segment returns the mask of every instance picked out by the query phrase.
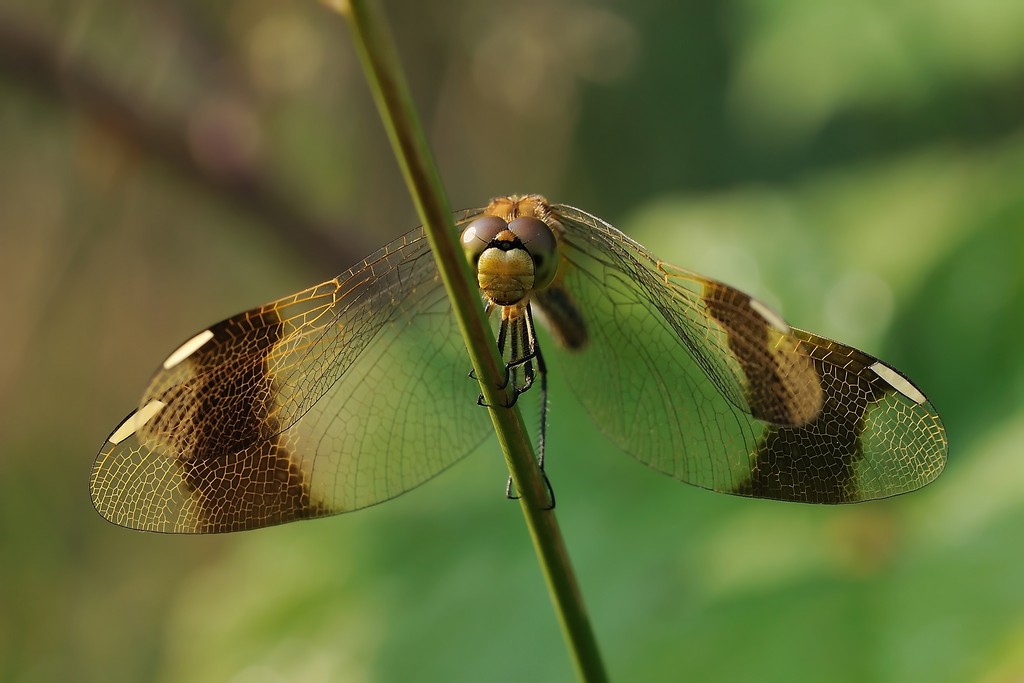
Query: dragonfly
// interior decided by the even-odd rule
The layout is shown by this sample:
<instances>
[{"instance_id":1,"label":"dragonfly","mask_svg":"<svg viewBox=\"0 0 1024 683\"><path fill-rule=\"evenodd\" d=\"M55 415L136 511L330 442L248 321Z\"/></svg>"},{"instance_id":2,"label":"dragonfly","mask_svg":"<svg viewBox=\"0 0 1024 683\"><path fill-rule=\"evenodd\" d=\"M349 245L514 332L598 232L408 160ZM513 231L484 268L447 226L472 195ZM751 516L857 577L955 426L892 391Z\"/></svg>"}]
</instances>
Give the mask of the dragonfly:
<instances>
[{"instance_id":1,"label":"dragonfly","mask_svg":"<svg viewBox=\"0 0 1024 683\"><path fill-rule=\"evenodd\" d=\"M512 195L453 216L499 341L513 397L529 391L539 377L546 404L547 362L538 341L533 315L550 333L551 371L561 373L600 431L615 446L651 468L690 485L739 496L822 504L852 503L907 493L935 480L944 467L949 443L940 416L922 391L900 371L863 351L790 326L767 305L728 285L666 263L598 217L537 195ZM239 531L353 511L389 500L426 482L477 448L493 429L467 378L465 348L422 227L393 241L334 279L219 322L186 340L163 361L136 408L107 437L92 467L90 486L94 506L105 519L128 528L167 533L211 533Z\"/></svg>"}]
</instances>

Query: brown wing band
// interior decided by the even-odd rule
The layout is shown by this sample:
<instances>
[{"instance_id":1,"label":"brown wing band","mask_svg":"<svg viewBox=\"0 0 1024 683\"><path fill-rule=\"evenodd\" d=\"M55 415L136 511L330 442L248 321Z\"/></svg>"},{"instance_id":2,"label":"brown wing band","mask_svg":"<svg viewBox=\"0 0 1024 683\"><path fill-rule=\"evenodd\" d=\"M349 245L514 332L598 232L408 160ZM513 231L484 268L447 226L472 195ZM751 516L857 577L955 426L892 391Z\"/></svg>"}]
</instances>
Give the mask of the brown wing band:
<instances>
[{"instance_id":1,"label":"brown wing band","mask_svg":"<svg viewBox=\"0 0 1024 683\"><path fill-rule=\"evenodd\" d=\"M754 417L776 425L799 425L807 423L818 415L822 402L819 375L805 356L797 355L794 341L781 333L757 310L751 305L751 298L743 292L715 282L708 282L705 286L704 299L709 313L726 332L729 347L746 378L746 397L751 413Z\"/></svg>"},{"instance_id":2,"label":"brown wing band","mask_svg":"<svg viewBox=\"0 0 1024 683\"><path fill-rule=\"evenodd\" d=\"M314 516L321 512L310 502L309 487L302 470L283 443L275 412L276 385L267 370L267 358L284 333L284 326L273 307L258 310L248 318L226 321L213 328L215 343L208 343L190 356L187 370L191 377L166 389L161 398L168 405L152 428L161 436L176 435L180 441L168 444L180 463L184 483L197 505L199 518L197 531L204 533L233 531ZM189 414L176 414L175 405L191 405L196 406Z\"/></svg>"},{"instance_id":3,"label":"brown wing band","mask_svg":"<svg viewBox=\"0 0 1024 683\"><path fill-rule=\"evenodd\" d=\"M809 424L799 427L768 427L758 445L749 480L734 491L742 495L812 503L847 503L863 499L857 487L856 466L864 456L862 437L868 408L894 389L866 368L875 360L849 347L837 345L824 339L817 339L818 357L813 358L814 367L821 379L825 400L819 416ZM820 353L822 347L829 349L825 354Z\"/></svg>"}]
</instances>

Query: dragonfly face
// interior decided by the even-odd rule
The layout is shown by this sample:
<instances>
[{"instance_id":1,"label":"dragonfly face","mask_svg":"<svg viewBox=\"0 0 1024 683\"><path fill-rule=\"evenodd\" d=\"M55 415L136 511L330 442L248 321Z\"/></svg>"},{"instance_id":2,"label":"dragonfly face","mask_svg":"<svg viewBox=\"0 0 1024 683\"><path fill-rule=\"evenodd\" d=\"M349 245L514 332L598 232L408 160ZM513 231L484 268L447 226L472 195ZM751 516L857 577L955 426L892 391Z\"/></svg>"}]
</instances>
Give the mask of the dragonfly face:
<instances>
[{"instance_id":1,"label":"dragonfly face","mask_svg":"<svg viewBox=\"0 0 1024 683\"><path fill-rule=\"evenodd\" d=\"M545 289L555 277L558 264L558 246L554 231L555 221L549 226L541 217L530 215L515 216L515 212L502 211L503 206L493 210L503 212L504 216L486 212L467 226L462 234L462 243L467 256L477 273L479 287L486 299L498 306L508 306L523 303L533 291Z\"/></svg>"},{"instance_id":2,"label":"dragonfly face","mask_svg":"<svg viewBox=\"0 0 1024 683\"><path fill-rule=\"evenodd\" d=\"M552 372L562 373L599 428L613 444L650 467L688 483L725 493L812 503L846 503L895 495L919 488L937 477L945 464L947 441L941 419L922 391L898 371L862 351L792 327L760 302L729 286L664 263L607 223L582 211L529 195L498 198L484 208L457 213L456 222L489 310L498 310L518 389L527 390L540 357L529 311L534 308L556 339L550 350ZM222 321L192 337L167 357L136 409L107 438L92 469L91 493L98 512L119 525L152 531L206 533L242 530L349 511L387 500L423 483L474 449L491 431L486 414L475 405L473 385L465 379L466 355L422 230L417 228L331 281Z\"/></svg>"}]
</instances>

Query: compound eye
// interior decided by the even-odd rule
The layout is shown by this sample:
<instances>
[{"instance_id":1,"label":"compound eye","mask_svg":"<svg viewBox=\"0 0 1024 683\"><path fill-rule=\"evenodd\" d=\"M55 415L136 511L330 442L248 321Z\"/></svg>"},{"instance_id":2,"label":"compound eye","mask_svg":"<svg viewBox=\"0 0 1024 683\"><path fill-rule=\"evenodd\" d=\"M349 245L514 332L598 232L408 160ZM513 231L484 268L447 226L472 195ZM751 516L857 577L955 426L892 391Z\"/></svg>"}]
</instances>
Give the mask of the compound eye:
<instances>
[{"instance_id":1,"label":"compound eye","mask_svg":"<svg viewBox=\"0 0 1024 683\"><path fill-rule=\"evenodd\" d=\"M508 227L505 220L496 216L483 216L472 221L464 230L461 237L463 249L469 262L475 266L480 257L497 235Z\"/></svg>"},{"instance_id":2,"label":"compound eye","mask_svg":"<svg viewBox=\"0 0 1024 683\"><path fill-rule=\"evenodd\" d=\"M551 228L541 220L531 217L522 217L512 221L507 228L516 235L532 258L535 270L534 279L534 289L541 289L549 285L557 272L558 262L558 247L557 240Z\"/></svg>"}]
</instances>

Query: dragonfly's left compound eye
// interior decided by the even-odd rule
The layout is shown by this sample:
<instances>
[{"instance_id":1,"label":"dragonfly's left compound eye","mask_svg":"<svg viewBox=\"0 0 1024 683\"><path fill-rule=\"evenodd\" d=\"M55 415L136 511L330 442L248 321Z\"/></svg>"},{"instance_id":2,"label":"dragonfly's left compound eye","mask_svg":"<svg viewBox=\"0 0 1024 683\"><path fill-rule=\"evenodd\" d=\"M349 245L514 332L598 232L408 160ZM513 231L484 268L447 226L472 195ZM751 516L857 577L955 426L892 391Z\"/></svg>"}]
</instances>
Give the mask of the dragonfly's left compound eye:
<instances>
[{"instance_id":1,"label":"dragonfly's left compound eye","mask_svg":"<svg viewBox=\"0 0 1024 683\"><path fill-rule=\"evenodd\" d=\"M548 286L555 276L558 265L558 246L556 238L551 228L545 223L539 219L531 217L521 217L511 222L508 227L520 240L533 259L535 269L533 289L542 289Z\"/></svg>"},{"instance_id":2,"label":"dragonfly's left compound eye","mask_svg":"<svg viewBox=\"0 0 1024 683\"><path fill-rule=\"evenodd\" d=\"M462 233L462 246L469 262L475 267L481 256L498 234L507 229L508 225L504 219L496 216L483 216L471 222Z\"/></svg>"}]
</instances>

